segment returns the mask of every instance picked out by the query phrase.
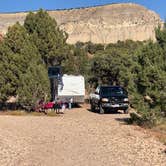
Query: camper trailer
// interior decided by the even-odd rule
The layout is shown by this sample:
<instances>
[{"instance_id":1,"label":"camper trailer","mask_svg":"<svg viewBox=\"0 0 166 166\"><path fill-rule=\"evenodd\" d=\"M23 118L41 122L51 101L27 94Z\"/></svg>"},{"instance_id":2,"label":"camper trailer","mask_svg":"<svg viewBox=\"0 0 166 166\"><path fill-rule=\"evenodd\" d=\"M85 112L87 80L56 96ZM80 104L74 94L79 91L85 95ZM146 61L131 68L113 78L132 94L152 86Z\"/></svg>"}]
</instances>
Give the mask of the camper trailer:
<instances>
[{"instance_id":1,"label":"camper trailer","mask_svg":"<svg viewBox=\"0 0 166 166\"><path fill-rule=\"evenodd\" d=\"M57 66L59 67L55 66L57 67L51 67L48 69L48 73L50 80L51 87L51 91L52 101L56 100L56 98L60 98L59 99L64 101L65 102L79 103L83 103L84 102L85 90L85 81L83 76L79 75L72 75L62 74L61 67Z\"/></svg>"}]
</instances>

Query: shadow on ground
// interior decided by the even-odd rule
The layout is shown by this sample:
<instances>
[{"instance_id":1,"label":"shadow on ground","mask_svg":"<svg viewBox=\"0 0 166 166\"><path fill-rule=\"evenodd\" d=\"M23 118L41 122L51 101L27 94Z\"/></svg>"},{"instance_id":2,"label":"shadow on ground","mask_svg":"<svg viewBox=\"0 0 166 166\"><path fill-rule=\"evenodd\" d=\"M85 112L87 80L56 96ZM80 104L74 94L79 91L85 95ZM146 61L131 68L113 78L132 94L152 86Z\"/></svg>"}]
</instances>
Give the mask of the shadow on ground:
<instances>
[{"instance_id":1,"label":"shadow on ground","mask_svg":"<svg viewBox=\"0 0 166 166\"><path fill-rule=\"evenodd\" d=\"M119 123L129 125L130 123L130 118L115 118L115 120L121 122Z\"/></svg>"},{"instance_id":2,"label":"shadow on ground","mask_svg":"<svg viewBox=\"0 0 166 166\"><path fill-rule=\"evenodd\" d=\"M120 122L122 124L129 125L130 123L130 117L124 117L120 118L115 118L115 120ZM116 114L118 115L125 114L121 111L113 111L105 110L107 111L103 114ZM95 114L100 114L99 111L100 110L95 111L91 111L91 109L88 109L86 110Z\"/></svg>"},{"instance_id":3,"label":"shadow on ground","mask_svg":"<svg viewBox=\"0 0 166 166\"><path fill-rule=\"evenodd\" d=\"M118 111L112 111L106 110L104 114L124 114L122 112ZM99 111L100 110L92 111L90 110L92 109L87 109L88 111L96 114L100 114Z\"/></svg>"}]
</instances>

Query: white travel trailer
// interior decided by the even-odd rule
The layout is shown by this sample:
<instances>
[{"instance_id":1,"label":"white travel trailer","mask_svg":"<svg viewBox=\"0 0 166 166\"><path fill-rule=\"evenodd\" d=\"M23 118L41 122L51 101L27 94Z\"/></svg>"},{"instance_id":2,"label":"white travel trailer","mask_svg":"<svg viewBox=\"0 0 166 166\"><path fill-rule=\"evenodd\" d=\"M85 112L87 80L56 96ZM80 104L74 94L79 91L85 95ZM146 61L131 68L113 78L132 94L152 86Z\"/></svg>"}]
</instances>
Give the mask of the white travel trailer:
<instances>
[{"instance_id":1,"label":"white travel trailer","mask_svg":"<svg viewBox=\"0 0 166 166\"><path fill-rule=\"evenodd\" d=\"M72 100L73 103L82 103L84 102L85 90L85 81L83 76L79 75L78 76L74 75L66 75L66 74L62 76L62 83L58 85L57 97L63 100L68 101Z\"/></svg>"},{"instance_id":2,"label":"white travel trailer","mask_svg":"<svg viewBox=\"0 0 166 166\"><path fill-rule=\"evenodd\" d=\"M79 75L72 75L62 74L61 67L59 66L53 66L48 68L48 75L50 80L51 90L51 97L53 102L56 98L60 98L58 99L68 102L78 103L82 103L84 102L85 90L85 81L83 76Z\"/></svg>"}]
</instances>

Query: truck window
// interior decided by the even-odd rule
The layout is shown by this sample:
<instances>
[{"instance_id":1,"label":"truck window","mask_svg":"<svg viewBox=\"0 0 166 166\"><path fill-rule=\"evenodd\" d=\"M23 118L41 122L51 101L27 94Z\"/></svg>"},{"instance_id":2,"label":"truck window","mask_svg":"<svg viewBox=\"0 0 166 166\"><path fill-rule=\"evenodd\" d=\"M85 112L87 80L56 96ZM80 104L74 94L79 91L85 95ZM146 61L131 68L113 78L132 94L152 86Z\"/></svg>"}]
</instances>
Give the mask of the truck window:
<instances>
[{"instance_id":1,"label":"truck window","mask_svg":"<svg viewBox=\"0 0 166 166\"><path fill-rule=\"evenodd\" d=\"M126 92L123 88L119 87L102 87L101 89L101 93L100 91L101 95L105 96L118 95L127 95L127 90Z\"/></svg>"}]
</instances>

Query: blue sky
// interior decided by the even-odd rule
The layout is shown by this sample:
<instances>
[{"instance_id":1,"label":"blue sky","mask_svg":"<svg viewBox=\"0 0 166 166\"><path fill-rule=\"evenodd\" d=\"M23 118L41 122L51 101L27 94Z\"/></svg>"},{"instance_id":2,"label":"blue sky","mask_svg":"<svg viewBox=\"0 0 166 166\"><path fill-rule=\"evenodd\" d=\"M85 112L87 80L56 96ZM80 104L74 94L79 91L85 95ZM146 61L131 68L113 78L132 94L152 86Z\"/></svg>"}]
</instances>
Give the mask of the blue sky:
<instances>
[{"instance_id":1,"label":"blue sky","mask_svg":"<svg viewBox=\"0 0 166 166\"><path fill-rule=\"evenodd\" d=\"M105 4L113 3L128 2L132 2L137 3L143 5L148 8L152 10L153 10L159 14L160 14L161 18L164 19L166 18L166 1L164 0L0 0L0 12L11 12L28 11L32 11L40 9L38 8L48 9L46 10L63 9L68 8L83 7L100 5Z\"/></svg>"}]
</instances>

